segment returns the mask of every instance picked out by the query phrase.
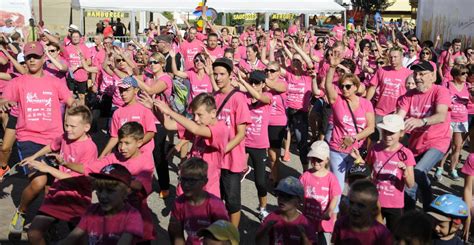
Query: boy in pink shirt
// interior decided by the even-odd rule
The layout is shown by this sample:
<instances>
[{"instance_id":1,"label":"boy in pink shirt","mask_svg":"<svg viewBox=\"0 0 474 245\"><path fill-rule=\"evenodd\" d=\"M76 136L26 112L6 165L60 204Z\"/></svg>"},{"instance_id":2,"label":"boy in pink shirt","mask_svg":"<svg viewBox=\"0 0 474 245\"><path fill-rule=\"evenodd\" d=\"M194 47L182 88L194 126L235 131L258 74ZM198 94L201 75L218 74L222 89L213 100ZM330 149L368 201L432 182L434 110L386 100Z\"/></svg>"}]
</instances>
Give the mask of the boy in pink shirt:
<instances>
[{"instance_id":1,"label":"boy in pink shirt","mask_svg":"<svg viewBox=\"0 0 474 245\"><path fill-rule=\"evenodd\" d=\"M110 164L103 167L99 172L89 174L94 177L92 185L96 191L99 203L91 205L81 219L77 227L63 240L57 243L61 245L76 244L82 241L85 235L89 244L135 244L137 240L143 237L143 221L139 211L127 202L127 197L130 191L132 183L132 175L123 165L117 164Z\"/></svg>"},{"instance_id":2,"label":"boy in pink shirt","mask_svg":"<svg viewBox=\"0 0 474 245\"><path fill-rule=\"evenodd\" d=\"M110 131L110 138L106 146L99 157L102 158L111 152L118 142L117 134L118 130L124 123L133 121L138 122L142 125L146 133L145 134L141 150L146 153L151 153L154 147L154 143L153 139L156 132L155 117L150 109L146 108L140 103L137 100L137 95L139 91L138 82L133 76L123 78L123 79L119 86L118 84L121 97L125 104L125 106L116 110L113 115Z\"/></svg>"},{"instance_id":3,"label":"boy in pink shirt","mask_svg":"<svg viewBox=\"0 0 474 245\"><path fill-rule=\"evenodd\" d=\"M75 102L70 92L62 81L52 76L46 75L43 70L43 66L45 61L43 46L38 42L30 42L25 45L24 51L27 68L29 73L18 77L11 81L3 93L1 106L11 107L12 105L17 104L19 113L16 128L16 134L18 143L19 153L21 159L27 158L41 149L63 133L61 107L64 103L70 106ZM13 218L13 222L10 227L13 234L20 234L23 230L23 226L24 220L21 214L26 212L29 206L46 184L47 178L46 174L24 168L25 173L29 176L30 183L23 191L18 209Z\"/></svg>"},{"instance_id":4,"label":"boy in pink shirt","mask_svg":"<svg viewBox=\"0 0 474 245\"><path fill-rule=\"evenodd\" d=\"M298 207L304 194L303 186L297 178L291 176L281 180L275 189L278 199L278 209L268 215L258 229L256 236L256 244L261 244L267 236L270 244L284 245L285 244L302 244L306 245L315 244L316 240L316 233L313 227L305 216L298 211Z\"/></svg>"},{"instance_id":5,"label":"boy in pink shirt","mask_svg":"<svg viewBox=\"0 0 474 245\"><path fill-rule=\"evenodd\" d=\"M328 144L324 141L317 141L312 144L308 157L312 168L308 171L304 172L300 179L304 189L304 204L303 213L308 219L315 229L318 234L318 240L319 244L324 244L330 242L330 235L333 231L337 213L334 212L342 192L337 179L335 175L328 170L330 149Z\"/></svg>"},{"instance_id":6,"label":"boy in pink shirt","mask_svg":"<svg viewBox=\"0 0 474 245\"><path fill-rule=\"evenodd\" d=\"M200 158L193 157L181 163L179 180L184 192L175 200L168 228L169 235L173 244L187 244L198 245L202 244L197 233L200 229L206 228L214 222L218 220L229 220L229 218L223 202L217 197L204 190L204 187L208 181L207 175L208 171L207 167L209 166L204 160ZM184 232L187 232L187 240L184 239Z\"/></svg>"},{"instance_id":7,"label":"boy in pink shirt","mask_svg":"<svg viewBox=\"0 0 474 245\"><path fill-rule=\"evenodd\" d=\"M405 199L405 209L411 209L415 208L418 187L421 190L423 201L423 207L427 210L432 200L432 195L430 181L428 177L428 173L447 151L450 144L451 137L450 128L450 118L448 110L451 104L450 92L445 88L435 84L436 78L433 66L427 61L423 61L410 67L414 72L414 76L417 88L410 91L400 98L397 105L398 109L397 114L405 118L405 131L410 132L409 147L413 152L417 163L415 169L415 177L416 185L412 188L404 189L410 198Z\"/></svg>"},{"instance_id":8,"label":"boy in pink shirt","mask_svg":"<svg viewBox=\"0 0 474 245\"><path fill-rule=\"evenodd\" d=\"M240 186L241 174L244 169L245 163L245 136L247 124L251 122L250 117L250 113L247 105L241 102L246 100L244 93L235 91L231 84L230 77L233 70L233 62L226 58L218 58L213 64L213 75L219 90L214 95L218 109L217 114L218 119L223 120L229 129L228 143L226 147L224 160L222 162L221 181L220 179L222 197L225 201L227 210L230 214L231 223L238 228L240 220L241 201Z\"/></svg>"},{"instance_id":9,"label":"boy in pink shirt","mask_svg":"<svg viewBox=\"0 0 474 245\"><path fill-rule=\"evenodd\" d=\"M84 106L78 106L68 110L65 119L65 134L55 139L51 144L46 146L35 154L23 160L22 163L27 164L40 172L47 173L56 178L55 182L51 186L39 210L41 214L36 215L28 231L28 237L31 244L44 244L44 234L56 220L61 220L77 224L91 202L92 190L88 179L83 174L84 166L95 160L97 156L97 148L95 144L87 134L91 126L92 116L90 110ZM46 155L48 162L41 162L33 160ZM49 165L51 163L55 163L59 165L59 169ZM52 152L57 152L59 153L49 154Z\"/></svg>"},{"instance_id":10,"label":"boy in pink shirt","mask_svg":"<svg viewBox=\"0 0 474 245\"><path fill-rule=\"evenodd\" d=\"M155 105L162 115L157 115L158 118L162 118L164 127L168 130L178 131L179 137L191 141L193 144L189 154L190 157L199 157L205 160L208 165L207 177L209 180L204 187L204 190L218 197L222 196L221 195L219 183L221 168L221 163L224 158L227 142L229 130L223 121L218 121L216 114L216 106L214 98L209 93L201 93L191 102L190 107L193 112L195 121L192 121L180 114L171 110L167 104L161 101L156 101ZM180 195L183 193L180 185L178 185L177 194Z\"/></svg>"},{"instance_id":11,"label":"boy in pink shirt","mask_svg":"<svg viewBox=\"0 0 474 245\"><path fill-rule=\"evenodd\" d=\"M181 43L179 53L181 53L183 56L185 62L184 65L186 70L192 69L194 66L193 60L196 54L202 51L203 43L197 39L196 40L197 30L195 27L191 27L188 31L188 38Z\"/></svg>"},{"instance_id":12,"label":"boy in pink shirt","mask_svg":"<svg viewBox=\"0 0 474 245\"><path fill-rule=\"evenodd\" d=\"M127 122L118 130L118 146L116 151L93 163L89 164L84 170L84 175L90 175L90 173L98 172L102 168L110 164L117 163L126 167L133 176L133 180L130 185L132 191L128 197L128 203L140 211L143 221L143 237L141 241L150 241L155 240L155 230L152 219L152 213L147 203L147 198L152 191L152 184L153 174L155 170L153 158L151 152L144 152L139 149L143 144L144 134L144 130L140 123L136 122Z\"/></svg>"}]
</instances>

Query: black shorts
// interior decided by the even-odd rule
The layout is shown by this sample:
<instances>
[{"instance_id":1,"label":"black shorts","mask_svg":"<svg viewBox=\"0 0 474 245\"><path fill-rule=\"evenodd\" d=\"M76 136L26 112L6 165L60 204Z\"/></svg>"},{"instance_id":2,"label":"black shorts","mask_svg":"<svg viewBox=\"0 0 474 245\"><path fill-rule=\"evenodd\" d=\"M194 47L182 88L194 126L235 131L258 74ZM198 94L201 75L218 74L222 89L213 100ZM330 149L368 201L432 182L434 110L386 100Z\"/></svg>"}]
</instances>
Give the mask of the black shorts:
<instances>
[{"instance_id":1,"label":"black shorts","mask_svg":"<svg viewBox=\"0 0 474 245\"><path fill-rule=\"evenodd\" d=\"M17 121L17 117L10 114L7 122L6 128L16 130Z\"/></svg>"},{"instance_id":2,"label":"black shorts","mask_svg":"<svg viewBox=\"0 0 474 245\"><path fill-rule=\"evenodd\" d=\"M241 211L241 184L240 180L241 176L241 173L232 172L226 169L222 169L221 172L220 182L220 186L221 190L220 189L222 199L224 200L227 211L231 214Z\"/></svg>"},{"instance_id":3,"label":"black shorts","mask_svg":"<svg viewBox=\"0 0 474 245\"><path fill-rule=\"evenodd\" d=\"M286 135L286 126L268 126L268 134L269 138L270 148L279 149L282 147L282 142Z\"/></svg>"},{"instance_id":4,"label":"black shorts","mask_svg":"<svg viewBox=\"0 0 474 245\"><path fill-rule=\"evenodd\" d=\"M80 82L70 77L66 79L69 90L73 92L73 93L82 94L86 94L88 86L87 83L87 81L81 82Z\"/></svg>"}]
</instances>

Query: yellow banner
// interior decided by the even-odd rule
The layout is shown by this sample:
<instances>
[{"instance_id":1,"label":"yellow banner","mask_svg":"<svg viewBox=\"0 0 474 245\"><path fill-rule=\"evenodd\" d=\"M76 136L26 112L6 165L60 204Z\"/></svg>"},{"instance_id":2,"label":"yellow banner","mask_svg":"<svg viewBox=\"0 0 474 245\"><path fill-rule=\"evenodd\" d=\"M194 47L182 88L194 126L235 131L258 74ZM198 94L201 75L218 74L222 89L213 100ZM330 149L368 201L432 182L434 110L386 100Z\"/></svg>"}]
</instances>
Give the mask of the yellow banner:
<instances>
[{"instance_id":1,"label":"yellow banner","mask_svg":"<svg viewBox=\"0 0 474 245\"><path fill-rule=\"evenodd\" d=\"M271 17L271 19L277 19L282 20L293 19L295 18L295 14L294 14L288 13L290 14L273 14Z\"/></svg>"},{"instance_id":2,"label":"yellow banner","mask_svg":"<svg viewBox=\"0 0 474 245\"><path fill-rule=\"evenodd\" d=\"M126 13L122 12L102 11L86 11L86 15L84 16L89 17L106 18L124 18Z\"/></svg>"},{"instance_id":3,"label":"yellow banner","mask_svg":"<svg viewBox=\"0 0 474 245\"><path fill-rule=\"evenodd\" d=\"M255 20L257 19L257 15L256 13L252 13L250 14L233 14L232 17L234 20Z\"/></svg>"}]
</instances>

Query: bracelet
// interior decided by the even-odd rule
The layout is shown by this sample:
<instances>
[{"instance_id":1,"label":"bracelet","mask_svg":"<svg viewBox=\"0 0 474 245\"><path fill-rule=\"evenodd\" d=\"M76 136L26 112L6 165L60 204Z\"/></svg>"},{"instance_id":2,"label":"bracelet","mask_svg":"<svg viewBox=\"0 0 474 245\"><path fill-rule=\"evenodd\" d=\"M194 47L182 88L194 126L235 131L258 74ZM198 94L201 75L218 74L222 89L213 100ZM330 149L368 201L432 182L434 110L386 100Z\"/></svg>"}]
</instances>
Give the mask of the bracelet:
<instances>
[{"instance_id":1,"label":"bracelet","mask_svg":"<svg viewBox=\"0 0 474 245\"><path fill-rule=\"evenodd\" d=\"M330 68L336 68L338 65L333 66L331 65L330 64Z\"/></svg>"}]
</instances>

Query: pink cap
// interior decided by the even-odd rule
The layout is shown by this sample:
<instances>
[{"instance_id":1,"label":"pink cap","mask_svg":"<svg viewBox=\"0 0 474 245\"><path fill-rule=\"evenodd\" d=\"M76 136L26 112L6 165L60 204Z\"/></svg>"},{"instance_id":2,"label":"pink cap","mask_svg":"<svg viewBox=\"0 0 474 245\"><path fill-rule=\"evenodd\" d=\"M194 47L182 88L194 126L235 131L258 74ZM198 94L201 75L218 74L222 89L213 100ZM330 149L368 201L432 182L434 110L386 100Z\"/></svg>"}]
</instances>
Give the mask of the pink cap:
<instances>
[{"instance_id":1,"label":"pink cap","mask_svg":"<svg viewBox=\"0 0 474 245\"><path fill-rule=\"evenodd\" d=\"M41 56L44 54L44 50L43 45L39 42L29 42L25 45L24 49L24 53L23 51L25 57L31 54L35 54L36 55Z\"/></svg>"}]
</instances>

